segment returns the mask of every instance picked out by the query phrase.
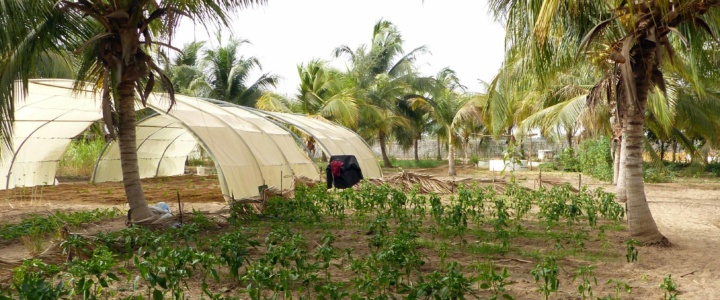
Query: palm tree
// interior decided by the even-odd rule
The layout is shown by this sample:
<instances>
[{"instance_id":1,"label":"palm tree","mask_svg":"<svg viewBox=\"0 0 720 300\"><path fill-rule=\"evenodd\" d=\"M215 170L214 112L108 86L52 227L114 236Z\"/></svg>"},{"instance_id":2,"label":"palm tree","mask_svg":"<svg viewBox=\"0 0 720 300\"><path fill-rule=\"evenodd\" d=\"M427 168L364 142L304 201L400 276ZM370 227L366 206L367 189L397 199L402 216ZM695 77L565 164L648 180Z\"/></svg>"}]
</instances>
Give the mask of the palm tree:
<instances>
[{"instance_id":1,"label":"palm tree","mask_svg":"<svg viewBox=\"0 0 720 300\"><path fill-rule=\"evenodd\" d=\"M166 69L169 77L178 94L182 94L190 96L196 96L196 91L190 88L192 82L204 77L203 71L198 68L199 56L201 50L204 46L205 42L199 42L195 41L184 45L181 52L172 61L172 65L167 58L166 60L167 64Z\"/></svg>"},{"instance_id":2,"label":"palm tree","mask_svg":"<svg viewBox=\"0 0 720 300\"><path fill-rule=\"evenodd\" d=\"M393 136L400 147L405 151L409 150L410 148L414 148L414 158L416 162L419 161L419 152L418 154L419 143L422 138L423 133L429 130L429 127L432 123L430 112L424 109L420 108L413 109L412 105L412 101L416 96L410 95L397 101L397 105L396 112L403 117L409 122L410 126L394 128Z\"/></svg>"},{"instance_id":3,"label":"palm tree","mask_svg":"<svg viewBox=\"0 0 720 300\"><path fill-rule=\"evenodd\" d=\"M264 73L253 82L248 82L253 71L262 69L260 62L256 57L244 57L238 53L240 46L249 43L249 40L231 39L228 45L205 50L200 67L206 75L190 83L190 87L199 96L217 99L245 106L253 107L264 93L266 88L275 87L278 80L276 74Z\"/></svg>"},{"instance_id":4,"label":"palm tree","mask_svg":"<svg viewBox=\"0 0 720 300\"><path fill-rule=\"evenodd\" d=\"M659 231L647 204L642 177L642 154L646 107L649 94L655 86L665 93L665 81L662 70L668 66L687 62L688 68L679 68L691 74L690 78L699 78L698 66L717 51L710 38L720 23L719 0L660 1L656 0L622 1L603 1L587 0L577 1L491 0L490 5L497 17L506 20L507 44L516 51L524 53L528 72L541 77L550 76L557 70L575 66L580 62L591 62L604 74L603 79L613 83L606 85L607 93L616 99L621 124L620 173L618 184L618 197L627 196L628 222L632 236L644 243L665 245L670 243ZM687 47L676 47L680 40L686 43ZM595 53L584 57L577 57L581 53ZM700 86L692 85L700 92Z\"/></svg>"},{"instance_id":5,"label":"palm tree","mask_svg":"<svg viewBox=\"0 0 720 300\"><path fill-rule=\"evenodd\" d=\"M441 126L445 127L445 132L447 136L448 146L448 176L456 176L455 163L454 138L457 136L457 130L462 124L480 121L481 117L479 106L478 96L474 95L465 94L465 87L461 85L455 72L449 68L445 68L438 72L436 76L436 86L430 93L430 98L419 97L413 98L413 108L417 109L421 108L431 112L434 120Z\"/></svg>"},{"instance_id":6,"label":"palm tree","mask_svg":"<svg viewBox=\"0 0 720 300\"><path fill-rule=\"evenodd\" d=\"M350 86L354 89L360 110L358 129L362 136L369 141L378 141L380 145L383 161L385 167L393 167L387 154L386 145L394 129L399 126L409 126L407 120L396 112L396 101L411 93L412 83L417 76L414 69L414 63L417 55L426 52L426 47L419 47L407 53L403 49L403 39L395 25L385 20L381 20L375 24L369 50L366 45L362 45L354 51L347 46L341 46L335 49L334 53L336 57L344 55L348 56L350 64L347 74Z\"/></svg>"},{"instance_id":7,"label":"palm tree","mask_svg":"<svg viewBox=\"0 0 720 300\"><path fill-rule=\"evenodd\" d=\"M172 104L174 97L174 89L169 79L156 64L150 53L152 46L169 46L181 16L185 16L207 25L227 25L229 13L234 10L265 1L259 0L199 0L195 1L177 0L151 1L147 0L119 1L91 0L38 0L34 1L18 0L3 0L0 4L0 24L4 31L0 36L0 46L3 54L0 69L0 114L2 118L0 133L7 144L11 139L13 119L13 94L16 88L15 80L28 81L33 59L43 52L60 53L68 49L78 54L78 70L76 74L76 88L81 89L87 81L93 83L97 89L102 91L102 106L105 122L119 138L124 185L133 221L143 221L152 217L141 187L137 161L135 123L135 104L139 97L144 103L157 81L167 90Z\"/></svg>"},{"instance_id":8,"label":"palm tree","mask_svg":"<svg viewBox=\"0 0 720 300\"><path fill-rule=\"evenodd\" d=\"M348 85L348 80L345 74L337 70L330 68L325 61L316 59L304 64L298 65L297 69L300 80L296 96L291 105L291 111L329 120L350 128L356 128L359 117L359 110L352 86Z\"/></svg>"}]
</instances>

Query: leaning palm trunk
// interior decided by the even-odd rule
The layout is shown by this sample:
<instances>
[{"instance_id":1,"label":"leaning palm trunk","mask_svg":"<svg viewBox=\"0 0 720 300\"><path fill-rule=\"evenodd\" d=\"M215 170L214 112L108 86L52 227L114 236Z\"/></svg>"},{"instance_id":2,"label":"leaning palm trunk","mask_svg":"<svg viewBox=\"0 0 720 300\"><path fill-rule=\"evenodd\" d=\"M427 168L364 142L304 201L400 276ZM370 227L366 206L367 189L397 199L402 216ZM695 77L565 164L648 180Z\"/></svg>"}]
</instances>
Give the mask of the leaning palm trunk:
<instances>
[{"instance_id":1,"label":"leaning palm trunk","mask_svg":"<svg viewBox=\"0 0 720 300\"><path fill-rule=\"evenodd\" d=\"M134 82L126 82L120 83L119 90L120 96L118 114L119 114L118 135L121 158L121 165L123 177L123 182L130 209L131 218L135 221L140 221L145 220L153 216L148 206L142 189L139 172L136 147L135 110L135 89Z\"/></svg>"},{"instance_id":2,"label":"leaning palm trunk","mask_svg":"<svg viewBox=\"0 0 720 300\"><path fill-rule=\"evenodd\" d=\"M668 245L668 241L659 231L649 208L644 190L642 162L645 114L648 94L651 85L647 70L652 70L656 69L655 46L643 46L643 43L638 43L630 60L632 71L630 75L634 77L635 81L636 96L633 100L626 89L622 92L627 97L622 97L625 114L623 120L622 133L621 166L624 170L620 171L625 184L618 183L618 195L622 197L621 189L624 185L627 200L628 222L631 235L643 244L657 244Z\"/></svg>"},{"instance_id":3,"label":"leaning palm trunk","mask_svg":"<svg viewBox=\"0 0 720 300\"><path fill-rule=\"evenodd\" d=\"M655 244L660 243L664 244L668 241L659 231L649 208L644 190L642 163L643 130L644 122L644 112L638 111L638 109L630 109L635 111L631 112L624 128L623 141L627 141L625 149L622 149L621 155L625 157L624 174L624 188L627 196L628 220L631 235L643 243ZM640 105L644 110L644 103ZM617 190L620 194L621 187Z\"/></svg>"},{"instance_id":4,"label":"leaning palm trunk","mask_svg":"<svg viewBox=\"0 0 720 300\"><path fill-rule=\"evenodd\" d=\"M454 151L453 140L452 128L448 127L448 175L451 176L456 176Z\"/></svg>"},{"instance_id":5,"label":"leaning palm trunk","mask_svg":"<svg viewBox=\"0 0 720 300\"><path fill-rule=\"evenodd\" d=\"M393 167L391 163L387 154L386 145L386 136L382 131L379 135L379 140L384 166L386 168L391 168Z\"/></svg>"}]
</instances>

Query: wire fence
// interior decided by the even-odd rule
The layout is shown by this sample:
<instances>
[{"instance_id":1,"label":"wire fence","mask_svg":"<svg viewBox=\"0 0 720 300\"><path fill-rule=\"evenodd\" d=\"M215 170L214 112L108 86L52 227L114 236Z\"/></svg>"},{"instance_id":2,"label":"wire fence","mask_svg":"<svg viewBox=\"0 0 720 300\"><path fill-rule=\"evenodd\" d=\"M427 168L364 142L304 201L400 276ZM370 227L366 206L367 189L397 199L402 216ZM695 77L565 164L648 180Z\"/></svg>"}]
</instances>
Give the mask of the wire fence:
<instances>
[{"instance_id":1,"label":"wire fence","mask_svg":"<svg viewBox=\"0 0 720 300\"><path fill-rule=\"evenodd\" d=\"M455 155L456 159L470 159L474 157L480 160L485 160L502 158L507 148L507 139L492 140L488 138L482 139L471 139L466 150L461 147L455 147ZM527 158L531 154L534 160L540 158L549 158L560 153L565 148L569 147L567 142L561 143L548 141L544 139L535 139L523 141L519 146L519 150L523 157ZM443 142L439 143L435 140L428 139L424 139L418 142L418 159L435 159L439 157L442 159L447 159L447 145ZM402 160L411 159L415 159L414 148L404 149L396 143L389 143L387 151L389 157ZM380 156L381 152L379 144L371 145L372 150L376 155Z\"/></svg>"}]
</instances>

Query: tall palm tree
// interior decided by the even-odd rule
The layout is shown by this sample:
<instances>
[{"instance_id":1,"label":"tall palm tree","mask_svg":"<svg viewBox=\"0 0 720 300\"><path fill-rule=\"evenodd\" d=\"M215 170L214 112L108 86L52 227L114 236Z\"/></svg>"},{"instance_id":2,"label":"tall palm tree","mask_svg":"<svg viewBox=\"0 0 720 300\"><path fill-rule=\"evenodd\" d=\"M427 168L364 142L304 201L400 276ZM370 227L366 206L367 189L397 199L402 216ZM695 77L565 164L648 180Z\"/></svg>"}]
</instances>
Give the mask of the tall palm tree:
<instances>
[{"instance_id":1,"label":"tall palm tree","mask_svg":"<svg viewBox=\"0 0 720 300\"><path fill-rule=\"evenodd\" d=\"M298 65L297 69L300 81L294 100L291 105L291 109L295 112L326 119L350 128L356 128L359 117L359 108L355 99L353 87L349 85L345 74L328 66L326 62L321 60L316 59L303 64Z\"/></svg>"},{"instance_id":2,"label":"tall palm tree","mask_svg":"<svg viewBox=\"0 0 720 300\"><path fill-rule=\"evenodd\" d=\"M663 68L685 62L690 68L680 68L695 78L699 77L699 64L718 50L712 39L720 23L719 0L697 0L675 1L666 0L606 1L584 0L578 1L556 0L490 0L490 7L506 24L508 46L526 55L525 70L542 78L560 69L576 66L578 62L591 63L604 74L604 78L611 81L606 92L616 99L621 124L620 173L618 184L618 197L627 196L628 219L631 235L642 242L649 244L669 244L668 240L660 233L647 204L642 177L642 162L643 134L648 96L654 86L665 92ZM578 59L578 53L600 53ZM679 40L683 40L687 47L676 47ZM699 85L694 87L701 93Z\"/></svg>"},{"instance_id":3,"label":"tall palm tree","mask_svg":"<svg viewBox=\"0 0 720 300\"><path fill-rule=\"evenodd\" d=\"M244 44L248 44L249 40L231 39L228 45L221 45L214 49L205 49L200 68L207 75L197 79L190 84L190 88L199 96L217 99L245 106L254 107L267 88L277 86L278 76L270 73L263 73L254 82L250 82L250 75L257 69L262 70L261 62L255 57L245 57L239 54L239 48Z\"/></svg>"},{"instance_id":4,"label":"tall palm tree","mask_svg":"<svg viewBox=\"0 0 720 300\"><path fill-rule=\"evenodd\" d=\"M441 126L445 127L445 132L447 136L448 146L448 176L456 176L455 161L455 150L454 139L458 133L457 130L465 123L477 122L481 120L481 116L479 108L479 99L477 95L470 95L465 93L465 87L461 85L455 72L449 68L445 68L438 72L436 76L436 86L430 93L430 98L419 97L413 98L413 108L417 109L420 108L430 111L435 121Z\"/></svg>"},{"instance_id":5,"label":"tall palm tree","mask_svg":"<svg viewBox=\"0 0 720 300\"><path fill-rule=\"evenodd\" d=\"M146 220L152 216L141 187L137 161L135 123L135 104L138 99L144 102L158 81L168 92L172 103L174 99L174 89L169 79L157 65L150 53L152 46L169 46L180 18L185 16L207 25L227 26L229 13L237 9L266 1L260 0L166 0L162 1L138 0L60 0L1 0L0 5L0 25L3 29L0 39L0 49L3 53L0 68L0 114L2 121L0 132L4 141L9 144L12 132L15 80L28 81L33 59L41 52L60 53L66 49L78 54L78 70L76 74L76 88L82 88L86 81L94 84L95 88L102 91L102 106L105 122L119 138L124 186L130 208L130 215L136 221Z\"/></svg>"},{"instance_id":6,"label":"tall palm tree","mask_svg":"<svg viewBox=\"0 0 720 300\"><path fill-rule=\"evenodd\" d=\"M173 59L171 64L169 59L165 58L167 63L166 69L169 77L177 93L192 96L196 96L196 91L191 88L191 83L204 77L204 72L198 67L199 55L206 42L196 41L184 45L181 52Z\"/></svg>"},{"instance_id":7,"label":"tall palm tree","mask_svg":"<svg viewBox=\"0 0 720 300\"><path fill-rule=\"evenodd\" d=\"M403 48L404 40L395 25L386 20L380 20L375 24L370 46L362 45L354 51L347 46L341 46L335 49L334 53L336 57L346 55L349 59L350 64L347 74L360 105L360 120L358 128L362 136L371 141L379 141L384 167L391 167L392 165L387 154L387 143L395 127L402 126L408 126L408 121L394 110L398 107L395 102L411 92L412 83L417 76L414 69L414 63L417 55L427 51L424 46L416 48L406 54Z\"/></svg>"}]
</instances>

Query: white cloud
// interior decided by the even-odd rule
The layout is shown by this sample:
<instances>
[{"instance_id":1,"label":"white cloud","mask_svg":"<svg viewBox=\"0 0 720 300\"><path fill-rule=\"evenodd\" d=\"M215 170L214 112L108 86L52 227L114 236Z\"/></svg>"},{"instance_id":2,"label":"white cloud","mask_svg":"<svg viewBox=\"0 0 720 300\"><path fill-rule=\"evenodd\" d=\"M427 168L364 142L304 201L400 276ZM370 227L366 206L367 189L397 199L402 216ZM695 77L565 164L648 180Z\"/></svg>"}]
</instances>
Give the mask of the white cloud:
<instances>
[{"instance_id":1,"label":"white cloud","mask_svg":"<svg viewBox=\"0 0 720 300\"><path fill-rule=\"evenodd\" d=\"M258 57L263 65L263 70L280 75L283 79L277 89L282 94L293 95L299 82L296 66L315 58L333 60L331 53L339 45L348 45L353 49L364 43L369 43L374 23L381 19L389 20L397 26L405 40L405 50L409 51L425 44L432 53L421 56L418 61L424 74L431 75L445 67L450 67L456 71L464 84L472 91L483 91L482 85L477 80L490 81L500 68L503 56L504 30L488 13L486 1L470 0L371 0L359 1L337 0L269 0L268 5L239 12L234 18L232 32L237 37L250 40L253 45L242 45L241 54ZM178 45L194 40L208 40L206 29L188 23L182 25L173 44ZM334 65L344 68L344 61L338 60ZM210 42L216 44L214 36ZM229 30L224 36L230 36Z\"/></svg>"}]
</instances>

